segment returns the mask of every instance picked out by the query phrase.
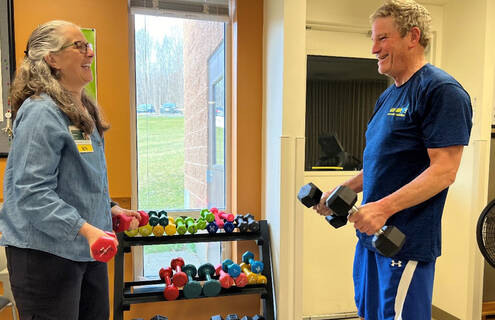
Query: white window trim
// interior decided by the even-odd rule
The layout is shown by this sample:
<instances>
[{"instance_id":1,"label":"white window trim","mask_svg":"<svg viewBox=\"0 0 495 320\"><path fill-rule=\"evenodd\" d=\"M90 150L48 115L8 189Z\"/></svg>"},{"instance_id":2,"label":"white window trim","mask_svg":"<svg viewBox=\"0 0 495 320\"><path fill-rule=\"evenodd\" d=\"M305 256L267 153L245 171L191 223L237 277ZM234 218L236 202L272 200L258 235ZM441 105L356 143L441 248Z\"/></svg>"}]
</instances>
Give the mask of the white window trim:
<instances>
[{"instance_id":1,"label":"white window trim","mask_svg":"<svg viewBox=\"0 0 495 320\"><path fill-rule=\"evenodd\" d=\"M137 160L137 143L135 138L137 134L136 121L136 91L135 86L136 82L135 63L135 24L134 13L129 10L129 46L130 102L130 106L129 110L130 114L131 150L131 187L132 191L131 196L131 209L137 210L138 197ZM232 50L231 45L231 26L230 22L225 22L226 26L224 35L225 55L225 133L225 170L225 201L226 209L230 212L232 195L231 188L232 161L231 157L232 135L231 103L232 99L231 94L231 65L232 59L231 54ZM143 276L144 271L143 258L143 246L133 246L131 249L132 255L133 281L141 281L146 279ZM221 242L222 259L232 258L232 247L230 242ZM195 217L199 217L199 210L193 211L181 211L169 212L169 215L174 218L180 215L185 215ZM184 14L181 18L190 18ZM175 14L174 17L179 17Z\"/></svg>"}]
</instances>

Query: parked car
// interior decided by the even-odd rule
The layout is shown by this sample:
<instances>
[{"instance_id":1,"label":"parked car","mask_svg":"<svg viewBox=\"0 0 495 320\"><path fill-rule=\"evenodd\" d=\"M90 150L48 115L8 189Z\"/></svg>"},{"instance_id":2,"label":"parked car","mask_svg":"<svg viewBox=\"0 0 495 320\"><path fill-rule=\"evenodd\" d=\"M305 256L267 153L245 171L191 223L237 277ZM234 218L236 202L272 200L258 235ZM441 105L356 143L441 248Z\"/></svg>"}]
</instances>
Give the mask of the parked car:
<instances>
[{"instance_id":1,"label":"parked car","mask_svg":"<svg viewBox=\"0 0 495 320\"><path fill-rule=\"evenodd\" d=\"M160 113L181 113L181 110L177 108L176 104L174 103L163 103L160 107Z\"/></svg>"},{"instance_id":2,"label":"parked car","mask_svg":"<svg viewBox=\"0 0 495 320\"><path fill-rule=\"evenodd\" d=\"M215 109L216 116L218 116L223 117L224 115L224 110L223 106L217 106Z\"/></svg>"},{"instance_id":3,"label":"parked car","mask_svg":"<svg viewBox=\"0 0 495 320\"><path fill-rule=\"evenodd\" d=\"M155 111L154 108L155 107L151 104L139 104L136 109L137 111L137 113L151 113Z\"/></svg>"}]
</instances>

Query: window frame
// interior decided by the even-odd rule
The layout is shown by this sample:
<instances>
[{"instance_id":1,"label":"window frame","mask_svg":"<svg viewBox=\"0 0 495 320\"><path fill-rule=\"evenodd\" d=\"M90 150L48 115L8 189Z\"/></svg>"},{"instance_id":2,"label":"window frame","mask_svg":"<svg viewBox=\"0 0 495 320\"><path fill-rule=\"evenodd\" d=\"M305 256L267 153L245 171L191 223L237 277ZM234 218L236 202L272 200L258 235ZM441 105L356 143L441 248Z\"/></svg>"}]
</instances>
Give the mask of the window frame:
<instances>
[{"instance_id":1,"label":"window frame","mask_svg":"<svg viewBox=\"0 0 495 320\"><path fill-rule=\"evenodd\" d=\"M225 88L224 123L225 129L224 136L225 150L224 155L225 167L225 209L230 212L232 194L231 190L232 158L232 143L231 108L232 102L231 93L232 85L231 87L232 36L232 26L231 21L226 21L212 18L211 21L224 22L224 44L225 64L224 74ZM129 64L130 86L129 92L130 100L129 108L130 116L131 150L131 209L137 210L138 198L138 187L137 134L136 74L135 57L135 14L144 14L151 15L150 12L144 13L129 11L128 15L129 19ZM139 281L144 280L143 250L143 246L134 246L131 248L132 256L133 281ZM189 216L195 218L200 217L200 210L175 210L169 212L169 216L173 217L182 216ZM231 258L232 254L231 242L221 242L221 255L222 259ZM159 12L154 14L165 17L191 19L187 13L181 14L168 14L163 12Z\"/></svg>"}]
</instances>

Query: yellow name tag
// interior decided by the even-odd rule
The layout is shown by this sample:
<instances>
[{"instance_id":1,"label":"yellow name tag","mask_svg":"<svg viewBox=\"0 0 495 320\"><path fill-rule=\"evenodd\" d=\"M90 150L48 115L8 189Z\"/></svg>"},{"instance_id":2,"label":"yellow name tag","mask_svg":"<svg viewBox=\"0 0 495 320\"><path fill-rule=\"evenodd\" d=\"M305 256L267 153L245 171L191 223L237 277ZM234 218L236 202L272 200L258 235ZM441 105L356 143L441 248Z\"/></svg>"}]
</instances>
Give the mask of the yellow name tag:
<instances>
[{"instance_id":1,"label":"yellow name tag","mask_svg":"<svg viewBox=\"0 0 495 320\"><path fill-rule=\"evenodd\" d=\"M85 144L79 144L78 141L76 141L77 147L80 153L92 152L94 151L92 145L93 144L89 144L83 143ZM85 141L80 141L83 142L87 142Z\"/></svg>"},{"instance_id":2,"label":"yellow name tag","mask_svg":"<svg viewBox=\"0 0 495 320\"><path fill-rule=\"evenodd\" d=\"M71 125L70 127L69 125L69 130L75 143L76 143L77 148L80 153L85 153L94 152L91 139L88 135L84 134L80 129L75 126Z\"/></svg>"}]
</instances>

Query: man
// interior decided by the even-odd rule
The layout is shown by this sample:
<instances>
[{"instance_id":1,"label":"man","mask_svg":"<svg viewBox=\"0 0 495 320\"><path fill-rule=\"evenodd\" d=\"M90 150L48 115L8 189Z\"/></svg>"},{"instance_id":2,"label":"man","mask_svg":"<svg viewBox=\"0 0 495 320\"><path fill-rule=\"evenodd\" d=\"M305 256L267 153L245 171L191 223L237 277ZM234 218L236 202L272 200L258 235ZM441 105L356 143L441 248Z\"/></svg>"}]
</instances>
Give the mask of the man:
<instances>
[{"instance_id":1,"label":"man","mask_svg":"<svg viewBox=\"0 0 495 320\"><path fill-rule=\"evenodd\" d=\"M355 299L359 316L367 320L398 319L431 320L431 306L435 261L441 252L441 217L449 185L454 182L464 146L468 144L472 122L472 110L469 96L453 77L426 62L425 52L430 40L430 15L426 9L412 0L388 0L371 16L372 28L372 53L378 58L378 72L392 78L394 82L378 99L367 129L362 172L343 184L358 192L363 192L363 200L358 212L349 217L349 221L354 223L359 240L356 249L353 274L355 291ZM406 235L406 243L396 256L388 258L381 255L371 246L372 235L385 225L394 225ZM326 192L315 209L319 214L328 215L332 213L324 204L330 193Z\"/></svg>"}]
</instances>

